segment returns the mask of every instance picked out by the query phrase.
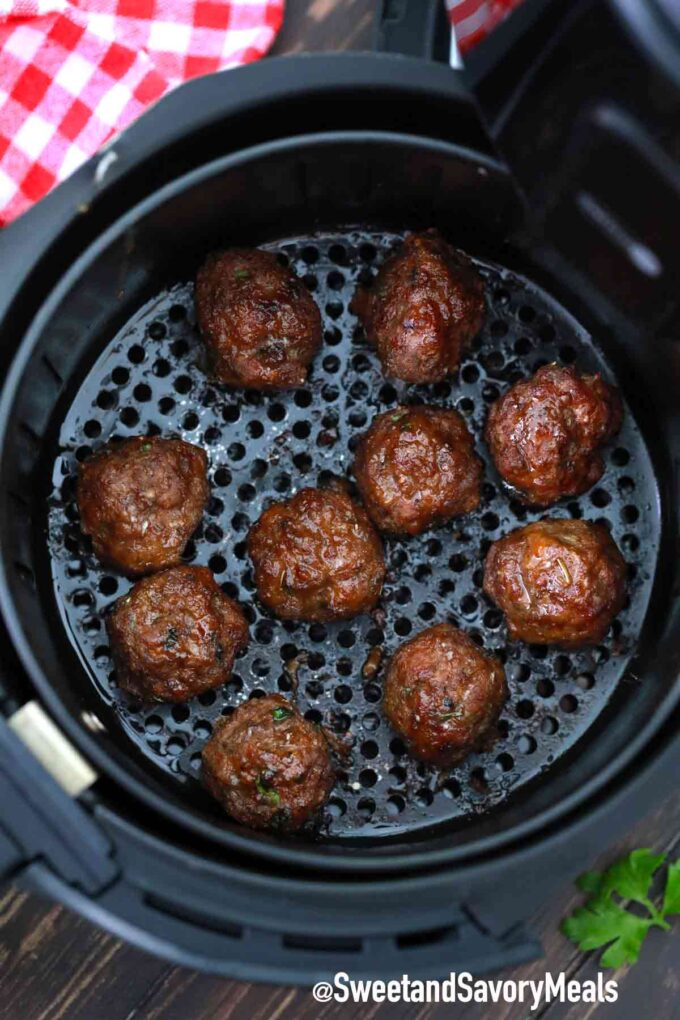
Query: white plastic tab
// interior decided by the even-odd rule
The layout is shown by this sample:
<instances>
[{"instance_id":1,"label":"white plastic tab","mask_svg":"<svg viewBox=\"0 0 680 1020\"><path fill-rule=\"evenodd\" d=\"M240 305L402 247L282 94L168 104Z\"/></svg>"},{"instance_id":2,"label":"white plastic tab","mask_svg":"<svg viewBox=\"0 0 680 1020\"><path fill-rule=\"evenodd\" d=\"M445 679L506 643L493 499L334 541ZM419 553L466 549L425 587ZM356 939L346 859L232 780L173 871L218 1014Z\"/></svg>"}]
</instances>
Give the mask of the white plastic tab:
<instances>
[{"instance_id":1,"label":"white plastic tab","mask_svg":"<svg viewBox=\"0 0 680 1020\"><path fill-rule=\"evenodd\" d=\"M40 763L70 796L77 797L97 780L97 775L89 764L75 748L37 702L32 700L23 705L9 720L9 726L22 741Z\"/></svg>"}]
</instances>

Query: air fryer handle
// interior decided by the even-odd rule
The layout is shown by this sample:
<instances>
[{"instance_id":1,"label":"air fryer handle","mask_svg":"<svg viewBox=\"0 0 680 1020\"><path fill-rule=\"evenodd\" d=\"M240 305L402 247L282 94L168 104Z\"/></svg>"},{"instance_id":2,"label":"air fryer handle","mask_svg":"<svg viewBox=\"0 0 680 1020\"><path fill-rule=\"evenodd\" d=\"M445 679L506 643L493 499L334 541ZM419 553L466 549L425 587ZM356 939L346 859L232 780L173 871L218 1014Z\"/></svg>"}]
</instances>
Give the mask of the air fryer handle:
<instances>
[{"instance_id":1,"label":"air fryer handle","mask_svg":"<svg viewBox=\"0 0 680 1020\"><path fill-rule=\"evenodd\" d=\"M526 210L525 234L542 250L539 262L552 265L593 303L618 337L628 333L634 345L641 337L662 336L678 307L674 267L677 260L676 222L680 205L680 165L672 148L680 89L680 18L659 21L653 32L644 31L644 13L656 8L650 0L637 6L614 0L523 0L501 23L466 55L459 80L474 103L490 149L508 165ZM445 0L384 0L378 11L376 42L379 49L434 59L444 54L448 31L441 26Z\"/></svg>"},{"instance_id":2,"label":"air fryer handle","mask_svg":"<svg viewBox=\"0 0 680 1020\"><path fill-rule=\"evenodd\" d=\"M0 879L12 880L34 861L40 860L64 880L89 893L101 890L116 876L117 868L110 856L110 843L81 804L68 795L41 765L4 719L0 717L0 854Z\"/></svg>"},{"instance_id":3,"label":"air fryer handle","mask_svg":"<svg viewBox=\"0 0 680 1020\"><path fill-rule=\"evenodd\" d=\"M374 27L374 48L379 51L429 59L447 59L447 52L442 40L447 36L448 24L444 0L380 0Z\"/></svg>"},{"instance_id":4,"label":"air fryer handle","mask_svg":"<svg viewBox=\"0 0 680 1020\"><path fill-rule=\"evenodd\" d=\"M450 41L451 30L445 0L379 0L374 29L374 47L377 51L449 62L451 52ZM520 7L507 18L502 27L492 33L493 47L482 44L484 55L471 79L478 83L485 75L490 74L499 66L514 63L513 52L532 29L537 19L548 12L550 22L541 26L543 44L558 30L561 19L558 15L570 7L561 0L522 0ZM480 50L479 46L475 48L475 56ZM521 68L517 65L518 77Z\"/></svg>"}]
</instances>

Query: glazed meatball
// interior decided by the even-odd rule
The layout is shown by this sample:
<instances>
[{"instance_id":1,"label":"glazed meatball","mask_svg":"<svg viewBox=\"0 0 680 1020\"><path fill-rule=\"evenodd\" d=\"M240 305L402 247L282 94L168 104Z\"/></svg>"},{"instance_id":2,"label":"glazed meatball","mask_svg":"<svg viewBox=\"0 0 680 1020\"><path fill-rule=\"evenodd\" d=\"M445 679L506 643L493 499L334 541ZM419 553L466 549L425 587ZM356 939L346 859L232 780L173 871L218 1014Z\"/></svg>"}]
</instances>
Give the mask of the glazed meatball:
<instances>
[{"instance_id":1,"label":"glazed meatball","mask_svg":"<svg viewBox=\"0 0 680 1020\"><path fill-rule=\"evenodd\" d=\"M204 450L178 439L136 437L122 441L112 441L80 466L77 487L77 499L83 531L92 538L94 552L101 561L130 576L138 576L177 564L190 537L200 522L209 497L209 487L206 475L207 459Z\"/></svg>"},{"instance_id":2,"label":"glazed meatball","mask_svg":"<svg viewBox=\"0 0 680 1020\"><path fill-rule=\"evenodd\" d=\"M484 434L499 474L530 504L546 507L563 497L577 495L587 490L601 477L604 467L598 448L619 430L622 418L622 406L618 391L602 380L599 375L580 375L572 368L553 364L540 368L530 379L517 382L491 408Z\"/></svg>"},{"instance_id":3,"label":"glazed meatball","mask_svg":"<svg viewBox=\"0 0 680 1020\"><path fill-rule=\"evenodd\" d=\"M425 630L400 646L389 665L385 682L384 711L390 723L404 740L410 753L417 758L443 766L453 765L474 750L479 750L492 739L496 722L508 697L504 671L500 661L482 651L468 635L449 623L441 623Z\"/></svg>"},{"instance_id":4,"label":"glazed meatball","mask_svg":"<svg viewBox=\"0 0 680 1020\"><path fill-rule=\"evenodd\" d=\"M225 683L229 679L236 654L247 644L248 627L240 607L223 593L208 568L184 565L169 569L138 581L128 593L118 600L107 620L107 629L120 688L143 701L181 702Z\"/></svg>"},{"instance_id":5,"label":"glazed meatball","mask_svg":"<svg viewBox=\"0 0 680 1020\"><path fill-rule=\"evenodd\" d=\"M447 243L435 229L408 235L401 247L388 258L380 269L371 289L359 288L351 307L362 322L369 342L375 345L385 374L412 383L430 383L442 380L458 368L463 350L480 330L484 315L484 284L468 257Z\"/></svg>"},{"instance_id":6,"label":"glazed meatball","mask_svg":"<svg viewBox=\"0 0 680 1020\"><path fill-rule=\"evenodd\" d=\"M286 832L296 831L316 816L327 800L335 780L327 741L322 730L303 718L297 709L280 694L250 700L241 705L228 718L221 719L202 752L202 778L208 790L235 820L254 829L275 829Z\"/></svg>"},{"instance_id":7,"label":"glazed meatball","mask_svg":"<svg viewBox=\"0 0 680 1020\"><path fill-rule=\"evenodd\" d=\"M209 256L197 276L195 292L197 318L215 379L230 386L270 390L297 387L305 382L309 365L322 343L322 328L320 312L305 285L289 268L282 266L274 254L256 249L234 249Z\"/></svg>"},{"instance_id":8,"label":"glazed meatball","mask_svg":"<svg viewBox=\"0 0 680 1020\"><path fill-rule=\"evenodd\" d=\"M613 619L622 608L625 597L626 564L605 525L579 520L544 520L516 530L492 544L486 558L483 589L505 614L510 638L538 644L556 644L565 648L577 648L601 641Z\"/></svg>"},{"instance_id":9,"label":"glazed meatball","mask_svg":"<svg viewBox=\"0 0 680 1020\"><path fill-rule=\"evenodd\" d=\"M474 452L474 442L459 412L432 407L415 406L397 408L379 415L358 443L354 468L358 488L369 515L379 529L392 533L415 535L456 515L473 510L480 501L481 462Z\"/></svg>"},{"instance_id":10,"label":"glazed meatball","mask_svg":"<svg viewBox=\"0 0 680 1020\"><path fill-rule=\"evenodd\" d=\"M255 581L260 599L276 615L285 619L324 621L348 618L367 611L375 606L381 592L385 571L382 543L364 510L353 501L346 492L338 490L304 489L287 501L275 504L265 511L249 532L248 547L254 567Z\"/></svg>"}]
</instances>

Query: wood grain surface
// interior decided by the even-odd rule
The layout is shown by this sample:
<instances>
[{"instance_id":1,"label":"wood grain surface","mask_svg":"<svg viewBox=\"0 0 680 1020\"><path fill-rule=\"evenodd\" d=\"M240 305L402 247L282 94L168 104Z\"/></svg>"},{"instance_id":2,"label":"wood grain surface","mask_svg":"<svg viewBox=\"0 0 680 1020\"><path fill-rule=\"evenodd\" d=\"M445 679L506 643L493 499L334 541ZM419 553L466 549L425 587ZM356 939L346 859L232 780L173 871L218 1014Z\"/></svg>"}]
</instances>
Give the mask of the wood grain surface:
<instances>
[{"instance_id":1,"label":"wood grain surface","mask_svg":"<svg viewBox=\"0 0 680 1020\"><path fill-rule=\"evenodd\" d=\"M0 894L0 1019L11 1020L225 1020L303 1020L359 1017L363 1020L398 1020L403 1016L419 1020L505 1018L524 1020L531 1013L527 1006L472 1007L395 1005L357 1007L315 1003L309 991L228 981L173 966L126 945L64 909L11 888ZM670 935L657 930L651 932L637 965L611 975L619 981L619 999L616 1005L544 1005L534 1016L556 1020L628 1020L669 1020L680 1015L680 938L677 931ZM375 0L287 0L287 19L275 46L275 53L369 47ZM533 927L545 946L546 958L505 973L507 977L540 978L547 971L585 978L597 975L596 955L579 953L558 931L559 920L583 899L569 883L534 919ZM604 866L623 852L638 846L648 846L680 856L680 801L675 796L642 820L620 843L607 849L595 865Z\"/></svg>"}]
</instances>

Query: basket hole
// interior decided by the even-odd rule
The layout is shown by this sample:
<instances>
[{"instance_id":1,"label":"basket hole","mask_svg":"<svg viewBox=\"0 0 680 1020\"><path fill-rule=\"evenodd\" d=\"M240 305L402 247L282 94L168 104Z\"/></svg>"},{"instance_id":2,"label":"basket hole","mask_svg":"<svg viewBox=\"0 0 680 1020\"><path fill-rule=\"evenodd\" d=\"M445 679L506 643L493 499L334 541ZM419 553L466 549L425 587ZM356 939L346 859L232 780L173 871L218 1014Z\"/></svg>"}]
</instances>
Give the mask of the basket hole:
<instances>
[{"instance_id":1,"label":"basket hole","mask_svg":"<svg viewBox=\"0 0 680 1020\"><path fill-rule=\"evenodd\" d=\"M145 359L146 353L144 348L140 345L134 344L136 345L131 346L127 355L129 361L134 364L137 365L141 364Z\"/></svg>"},{"instance_id":2,"label":"basket hole","mask_svg":"<svg viewBox=\"0 0 680 1020\"><path fill-rule=\"evenodd\" d=\"M597 488L591 494L590 498L592 505L598 508L603 508L609 505L611 501L611 497L605 489Z\"/></svg>"},{"instance_id":3,"label":"basket hole","mask_svg":"<svg viewBox=\"0 0 680 1020\"><path fill-rule=\"evenodd\" d=\"M536 685L536 691L539 696L543 698L549 698L554 694L555 686L553 682L547 678L541 678Z\"/></svg>"},{"instance_id":4,"label":"basket hole","mask_svg":"<svg viewBox=\"0 0 680 1020\"><path fill-rule=\"evenodd\" d=\"M366 821L370 820L376 809L376 805L374 800L370 798L361 798L357 805L357 812L362 819Z\"/></svg>"},{"instance_id":5,"label":"basket hole","mask_svg":"<svg viewBox=\"0 0 680 1020\"><path fill-rule=\"evenodd\" d=\"M611 459L613 464L620 467L628 464L630 457L629 453L624 447L619 447L614 449L611 455Z\"/></svg>"},{"instance_id":6,"label":"basket hole","mask_svg":"<svg viewBox=\"0 0 680 1020\"><path fill-rule=\"evenodd\" d=\"M345 684L341 684L335 688L334 695L335 700L340 704L347 704L352 700L353 694L351 687Z\"/></svg>"},{"instance_id":7,"label":"basket hole","mask_svg":"<svg viewBox=\"0 0 680 1020\"><path fill-rule=\"evenodd\" d=\"M164 339L167 334L167 329L164 323L157 321L153 321L148 328L148 336L153 340L158 341Z\"/></svg>"},{"instance_id":8,"label":"basket hole","mask_svg":"<svg viewBox=\"0 0 680 1020\"><path fill-rule=\"evenodd\" d=\"M528 719L532 717L535 710L533 702L527 699L523 699L516 705L516 711L519 718L524 719Z\"/></svg>"},{"instance_id":9,"label":"basket hole","mask_svg":"<svg viewBox=\"0 0 680 1020\"><path fill-rule=\"evenodd\" d=\"M93 419L87 421L84 426L83 430L86 436L91 439L97 438L101 433L101 426L99 422Z\"/></svg>"},{"instance_id":10,"label":"basket hole","mask_svg":"<svg viewBox=\"0 0 680 1020\"><path fill-rule=\"evenodd\" d=\"M460 783L458 780L450 778L443 783L442 788L442 792L447 798L452 799L459 797L463 791Z\"/></svg>"},{"instance_id":11,"label":"basket hole","mask_svg":"<svg viewBox=\"0 0 680 1020\"><path fill-rule=\"evenodd\" d=\"M559 704L562 711L568 714L574 713L578 708L578 700L572 695L568 694L561 697Z\"/></svg>"},{"instance_id":12,"label":"basket hole","mask_svg":"<svg viewBox=\"0 0 680 1020\"><path fill-rule=\"evenodd\" d=\"M403 797L397 794L389 796L386 803L387 813L389 816L396 817L404 811L406 807L406 802Z\"/></svg>"},{"instance_id":13,"label":"basket hole","mask_svg":"<svg viewBox=\"0 0 680 1020\"><path fill-rule=\"evenodd\" d=\"M170 374L171 370L171 365L167 360L160 358L155 361L152 367L153 374L160 378L163 378ZM118 371L117 369L113 371Z\"/></svg>"},{"instance_id":14,"label":"basket hole","mask_svg":"<svg viewBox=\"0 0 680 1020\"><path fill-rule=\"evenodd\" d=\"M376 703L380 701L382 692L380 687L374 683L369 683L364 686L363 692L365 700L371 703Z\"/></svg>"}]
</instances>

